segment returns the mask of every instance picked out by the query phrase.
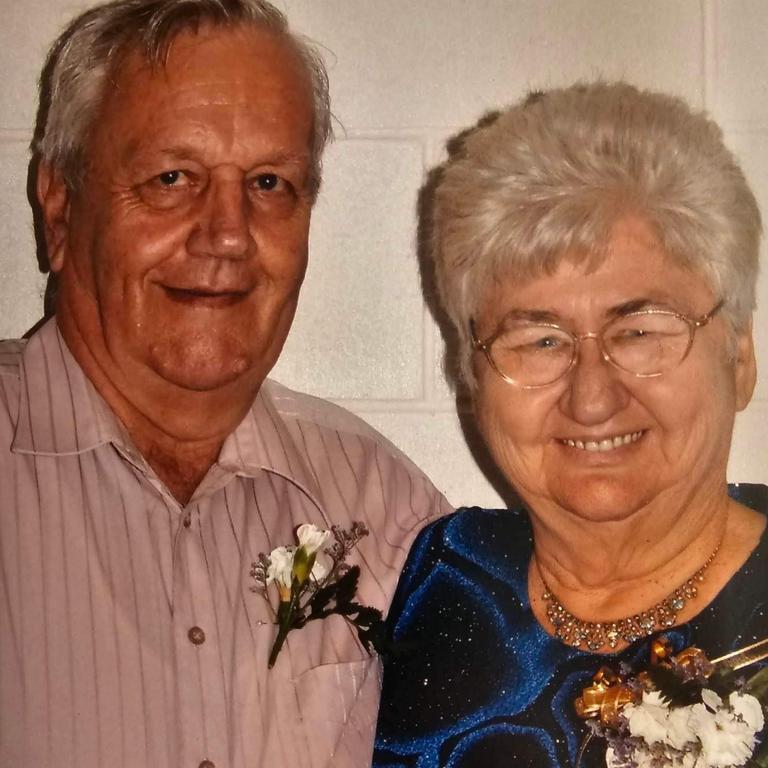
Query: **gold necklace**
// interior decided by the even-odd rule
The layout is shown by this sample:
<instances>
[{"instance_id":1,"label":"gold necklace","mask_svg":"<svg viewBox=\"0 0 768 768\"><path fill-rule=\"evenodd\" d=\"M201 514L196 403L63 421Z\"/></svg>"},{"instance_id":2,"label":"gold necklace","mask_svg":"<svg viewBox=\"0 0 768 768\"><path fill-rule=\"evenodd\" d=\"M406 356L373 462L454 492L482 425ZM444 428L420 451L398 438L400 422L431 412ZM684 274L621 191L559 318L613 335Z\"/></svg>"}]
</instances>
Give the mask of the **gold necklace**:
<instances>
[{"instance_id":1,"label":"gold necklace","mask_svg":"<svg viewBox=\"0 0 768 768\"><path fill-rule=\"evenodd\" d=\"M544 587L543 599L546 603L546 614L554 629L555 636L568 645L596 652L606 647L614 650L622 639L629 643L650 635L657 630L669 628L675 625L678 613L685 607L686 603L698 595L698 584L704 581L704 574L716 556L720 547L720 543L697 572L665 598L646 611L624 618L608 622L590 622L579 619L565 609L548 585L537 561L536 566Z\"/></svg>"}]
</instances>

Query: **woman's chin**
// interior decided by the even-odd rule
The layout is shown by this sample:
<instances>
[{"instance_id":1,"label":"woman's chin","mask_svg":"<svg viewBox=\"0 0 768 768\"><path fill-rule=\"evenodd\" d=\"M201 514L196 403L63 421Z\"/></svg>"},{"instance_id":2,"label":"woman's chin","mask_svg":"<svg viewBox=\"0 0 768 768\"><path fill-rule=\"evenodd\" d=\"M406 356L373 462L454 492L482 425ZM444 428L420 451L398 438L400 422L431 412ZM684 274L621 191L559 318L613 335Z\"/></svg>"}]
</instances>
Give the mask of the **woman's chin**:
<instances>
[{"instance_id":1,"label":"woman's chin","mask_svg":"<svg viewBox=\"0 0 768 768\"><path fill-rule=\"evenodd\" d=\"M651 501L654 494L648 489L647 484L640 484L624 478L583 477L569 481L569 477L559 476L555 485L550 490L552 499L562 508L585 521L594 522L617 522L627 519Z\"/></svg>"}]
</instances>

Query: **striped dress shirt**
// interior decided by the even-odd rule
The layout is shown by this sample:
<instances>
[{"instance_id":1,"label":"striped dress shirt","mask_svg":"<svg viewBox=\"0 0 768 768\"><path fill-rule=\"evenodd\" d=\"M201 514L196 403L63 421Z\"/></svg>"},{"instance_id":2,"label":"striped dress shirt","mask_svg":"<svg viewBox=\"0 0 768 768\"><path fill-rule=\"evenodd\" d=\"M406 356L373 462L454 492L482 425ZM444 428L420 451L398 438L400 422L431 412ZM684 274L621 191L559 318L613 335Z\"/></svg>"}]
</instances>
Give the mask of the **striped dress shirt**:
<instances>
[{"instance_id":1,"label":"striped dress shirt","mask_svg":"<svg viewBox=\"0 0 768 768\"><path fill-rule=\"evenodd\" d=\"M362 569L358 600L386 611L412 539L425 522L449 510L447 503L417 468L375 431L341 408L266 381L245 419L224 443L218 458L186 507L178 503L135 448L129 436L79 368L52 320L27 341L0 342L0 766L102 768L238 768L246 766L368 766L381 681L378 659L367 656L349 625L337 615L292 632L272 671L266 665L275 632L273 608L251 588L250 567L259 554L293 542L294 527L306 521L325 528L361 520L371 531L349 558Z\"/></svg>"}]
</instances>

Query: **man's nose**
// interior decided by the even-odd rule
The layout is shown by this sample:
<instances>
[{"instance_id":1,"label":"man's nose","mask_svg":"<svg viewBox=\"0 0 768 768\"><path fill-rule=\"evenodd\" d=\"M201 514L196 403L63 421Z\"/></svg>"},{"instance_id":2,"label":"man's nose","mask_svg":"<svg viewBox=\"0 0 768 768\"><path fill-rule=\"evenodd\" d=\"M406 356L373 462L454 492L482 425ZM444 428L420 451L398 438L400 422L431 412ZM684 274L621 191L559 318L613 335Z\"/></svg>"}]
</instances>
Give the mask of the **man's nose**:
<instances>
[{"instance_id":1,"label":"man's nose","mask_svg":"<svg viewBox=\"0 0 768 768\"><path fill-rule=\"evenodd\" d=\"M616 413L628 405L630 395L622 380L621 373L614 365L604 358L599 342L595 334L588 334L580 338L577 360L568 375L567 381L568 385L563 395L561 406L566 414L575 422L588 426L594 426L607 421Z\"/></svg>"},{"instance_id":2,"label":"man's nose","mask_svg":"<svg viewBox=\"0 0 768 768\"><path fill-rule=\"evenodd\" d=\"M235 259L243 258L249 255L252 241L249 226L250 202L242 179L230 178L218 180L212 180L206 192L199 223L190 239L189 247L192 252L198 255L204 255Z\"/></svg>"}]
</instances>

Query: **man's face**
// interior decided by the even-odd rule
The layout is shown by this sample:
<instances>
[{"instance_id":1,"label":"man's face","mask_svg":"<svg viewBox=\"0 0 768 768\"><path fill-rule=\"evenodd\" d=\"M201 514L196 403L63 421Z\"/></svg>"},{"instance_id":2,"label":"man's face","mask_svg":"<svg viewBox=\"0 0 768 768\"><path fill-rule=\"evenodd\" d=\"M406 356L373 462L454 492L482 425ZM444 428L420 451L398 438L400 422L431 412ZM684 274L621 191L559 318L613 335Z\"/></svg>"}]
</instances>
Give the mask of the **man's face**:
<instances>
[{"instance_id":1,"label":"man's face","mask_svg":"<svg viewBox=\"0 0 768 768\"><path fill-rule=\"evenodd\" d=\"M184 33L173 42L166 67L152 72L136 53L123 60L98 112L86 148L85 178L80 188L70 196L64 234L51 256L52 267L61 274L57 315L66 337L78 336L77 346L116 388L153 388L163 381L187 390L212 391L238 381L256 389L277 359L291 324L305 268L311 205L310 184L313 113L311 85L298 56L289 43L264 30L249 28L230 30L203 27L198 34Z\"/></svg>"}]
</instances>

